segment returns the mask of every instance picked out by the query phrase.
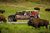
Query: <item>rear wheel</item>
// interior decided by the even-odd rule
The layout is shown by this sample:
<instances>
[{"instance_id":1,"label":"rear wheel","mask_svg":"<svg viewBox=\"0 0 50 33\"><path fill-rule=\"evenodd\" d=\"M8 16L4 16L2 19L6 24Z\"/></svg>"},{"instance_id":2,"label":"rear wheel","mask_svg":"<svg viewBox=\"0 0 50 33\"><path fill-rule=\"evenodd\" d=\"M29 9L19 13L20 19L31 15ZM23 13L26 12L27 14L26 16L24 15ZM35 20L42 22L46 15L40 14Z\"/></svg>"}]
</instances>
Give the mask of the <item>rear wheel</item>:
<instances>
[{"instance_id":1,"label":"rear wheel","mask_svg":"<svg viewBox=\"0 0 50 33\"><path fill-rule=\"evenodd\" d=\"M8 17L8 21L11 22L16 22L15 16L13 15L12 15Z\"/></svg>"},{"instance_id":2,"label":"rear wheel","mask_svg":"<svg viewBox=\"0 0 50 33\"><path fill-rule=\"evenodd\" d=\"M10 16L8 19L9 22L12 22L13 20L12 16L11 18Z\"/></svg>"}]
</instances>

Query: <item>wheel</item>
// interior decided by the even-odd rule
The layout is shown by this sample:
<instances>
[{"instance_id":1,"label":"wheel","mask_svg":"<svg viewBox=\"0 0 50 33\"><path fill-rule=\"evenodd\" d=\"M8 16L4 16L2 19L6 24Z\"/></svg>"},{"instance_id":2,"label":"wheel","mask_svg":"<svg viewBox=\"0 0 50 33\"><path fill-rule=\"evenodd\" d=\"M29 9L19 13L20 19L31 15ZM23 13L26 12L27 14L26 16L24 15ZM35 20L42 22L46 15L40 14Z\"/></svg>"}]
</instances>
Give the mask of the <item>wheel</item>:
<instances>
[{"instance_id":1,"label":"wheel","mask_svg":"<svg viewBox=\"0 0 50 33\"><path fill-rule=\"evenodd\" d=\"M11 17L9 17L8 20L9 22L13 22L13 18Z\"/></svg>"},{"instance_id":2,"label":"wheel","mask_svg":"<svg viewBox=\"0 0 50 33\"><path fill-rule=\"evenodd\" d=\"M12 15L8 16L8 21L11 22L16 22L15 15Z\"/></svg>"}]
</instances>

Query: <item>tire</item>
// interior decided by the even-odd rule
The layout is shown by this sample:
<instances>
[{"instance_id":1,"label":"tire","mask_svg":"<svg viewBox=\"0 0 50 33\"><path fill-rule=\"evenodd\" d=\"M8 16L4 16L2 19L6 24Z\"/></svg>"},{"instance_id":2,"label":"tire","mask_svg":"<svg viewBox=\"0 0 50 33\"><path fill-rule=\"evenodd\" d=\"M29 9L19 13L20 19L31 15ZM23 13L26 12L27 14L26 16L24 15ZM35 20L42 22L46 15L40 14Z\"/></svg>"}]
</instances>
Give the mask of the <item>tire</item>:
<instances>
[{"instance_id":1,"label":"tire","mask_svg":"<svg viewBox=\"0 0 50 33\"><path fill-rule=\"evenodd\" d=\"M15 15L11 15L8 17L8 21L11 22L16 22Z\"/></svg>"},{"instance_id":2,"label":"tire","mask_svg":"<svg viewBox=\"0 0 50 33\"><path fill-rule=\"evenodd\" d=\"M10 16L8 19L9 22L12 22L13 20L12 16L11 18Z\"/></svg>"}]
</instances>

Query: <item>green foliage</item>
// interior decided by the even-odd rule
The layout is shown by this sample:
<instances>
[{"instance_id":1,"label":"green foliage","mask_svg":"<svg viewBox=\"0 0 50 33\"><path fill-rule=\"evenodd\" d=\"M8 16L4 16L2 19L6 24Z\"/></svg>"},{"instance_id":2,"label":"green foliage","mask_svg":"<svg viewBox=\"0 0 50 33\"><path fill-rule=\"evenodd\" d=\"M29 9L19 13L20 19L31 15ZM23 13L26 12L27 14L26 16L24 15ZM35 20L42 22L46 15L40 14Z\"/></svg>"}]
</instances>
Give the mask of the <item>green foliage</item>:
<instances>
[{"instance_id":1,"label":"green foliage","mask_svg":"<svg viewBox=\"0 0 50 33\"><path fill-rule=\"evenodd\" d=\"M21 2L30 1L32 0L0 0L0 2Z\"/></svg>"},{"instance_id":2,"label":"green foliage","mask_svg":"<svg viewBox=\"0 0 50 33\"><path fill-rule=\"evenodd\" d=\"M0 0L0 2L11 2L9 3L14 2L18 3L21 2L38 2L40 0Z\"/></svg>"}]
</instances>

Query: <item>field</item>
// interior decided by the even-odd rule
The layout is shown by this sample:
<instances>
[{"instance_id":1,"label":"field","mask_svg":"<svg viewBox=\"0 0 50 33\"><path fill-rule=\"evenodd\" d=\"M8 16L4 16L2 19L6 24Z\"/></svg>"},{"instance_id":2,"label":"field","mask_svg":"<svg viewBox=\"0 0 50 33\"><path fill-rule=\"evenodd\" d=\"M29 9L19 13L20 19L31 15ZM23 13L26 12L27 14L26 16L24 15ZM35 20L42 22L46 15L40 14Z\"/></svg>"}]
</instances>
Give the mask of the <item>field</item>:
<instances>
[{"instance_id":1,"label":"field","mask_svg":"<svg viewBox=\"0 0 50 33\"><path fill-rule=\"evenodd\" d=\"M34 7L40 7L40 18L49 20L50 22L50 12L46 12L45 9L45 8L50 7L49 5L39 4L28 2L24 2L26 3L18 3L20 4L12 3L14 4L10 3L0 3L0 9L2 9L6 11L4 14L6 17L6 18L10 15L14 14L18 11L27 10L34 10ZM25 20L24 19L24 21L25 21Z\"/></svg>"},{"instance_id":2,"label":"field","mask_svg":"<svg viewBox=\"0 0 50 33\"><path fill-rule=\"evenodd\" d=\"M2 9L6 11L3 15L6 16L7 19L9 15L17 13L16 12L16 11L29 10L34 10L34 7L40 7L40 18L45 19L50 21L50 12L46 12L45 9L45 8L50 7L49 5L39 4L28 2L24 2L26 3L17 3L19 4L13 3L14 4L10 3L0 3L0 9ZM38 28L40 29L36 29L33 27L29 26L26 24L11 24L3 23L1 24L0 25L0 29L2 33L50 33L50 27L49 25L49 29L47 29L44 27ZM25 20L21 20L23 21L18 20L17 22L28 22Z\"/></svg>"},{"instance_id":3,"label":"field","mask_svg":"<svg viewBox=\"0 0 50 33\"><path fill-rule=\"evenodd\" d=\"M50 33L50 27L49 25L49 29L47 29L44 27L43 27L36 29L33 27L29 26L26 24L9 24L5 23L7 24L2 23L1 25L0 23L0 27L1 33Z\"/></svg>"}]
</instances>

